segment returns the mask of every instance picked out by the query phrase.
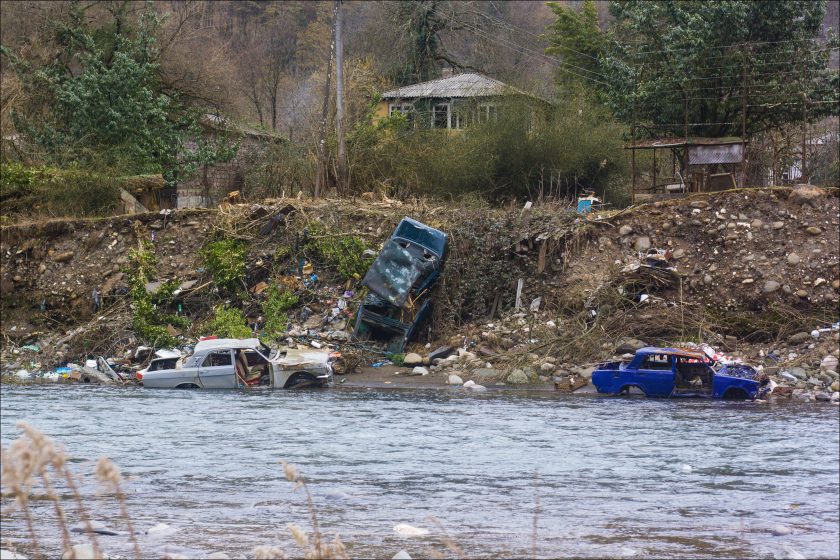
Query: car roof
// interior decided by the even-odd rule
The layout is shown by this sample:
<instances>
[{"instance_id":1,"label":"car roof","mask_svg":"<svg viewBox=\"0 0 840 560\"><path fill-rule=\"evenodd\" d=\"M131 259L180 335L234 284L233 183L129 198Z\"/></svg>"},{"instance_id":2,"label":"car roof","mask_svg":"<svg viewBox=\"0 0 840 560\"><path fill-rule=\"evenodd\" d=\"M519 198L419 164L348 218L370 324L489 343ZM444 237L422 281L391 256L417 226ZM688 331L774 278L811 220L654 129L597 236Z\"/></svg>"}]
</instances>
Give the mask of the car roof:
<instances>
[{"instance_id":1,"label":"car roof","mask_svg":"<svg viewBox=\"0 0 840 560\"><path fill-rule=\"evenodd\" d=\"M637 354L643 354L647 355L652 354L658 354L671 355L701 360L709 358L701 351L687 348L655 347L644 347L638 350L637 349Z\"/></svg>"},{"instance_id":2,"label":"car roof","mask_svg":"<svg viewBox=\"0 0 840 560\"><path fill-rule=\"evenodd\" d=\"M258 348L261 346L259 339L255 338L239 339L224 338L220 339L201 340L194 346L194 353L210 350L237 349Z\"/></svg>"}]
</instances>

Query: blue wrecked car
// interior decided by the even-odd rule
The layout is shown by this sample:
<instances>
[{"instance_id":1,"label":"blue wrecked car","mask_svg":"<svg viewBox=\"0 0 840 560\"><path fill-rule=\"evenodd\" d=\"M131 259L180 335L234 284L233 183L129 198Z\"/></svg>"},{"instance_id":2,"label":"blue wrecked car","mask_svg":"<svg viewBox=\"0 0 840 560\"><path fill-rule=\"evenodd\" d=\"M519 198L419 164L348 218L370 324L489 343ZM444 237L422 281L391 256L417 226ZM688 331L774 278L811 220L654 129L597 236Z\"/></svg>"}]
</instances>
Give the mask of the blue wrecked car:
<instances>
[{"instance_id":1,"label":"blue wrecked car","mask_svg":"<svg viewBox=\"0 0 840 560\"><path fill-rule=\"evenodd\" d=\"M737 364L721 365L701 351L682 348L645 347L638 350L630 362L606 362L598 365L592 375L592 383L600 394L626 394L636 388L649 397L671 398L676 397L693 397L723 399L745 399L752 400L761 395L768 383L768 379L762 373L747 365Z\"/></svg>"},{"instance_id":2,"label":"blue wrecked car","mask_svg":"<svg viewBox=\"0 0 840 560\"><path fill-rule=\"evenodd\" d=\"M443 232L406 216L398 225L367 272L362 282L370 291L359 308L354 328L354 337L359 340L378 340L387 342L389 352L401 352L407 342L417 337L431 315L431 293L440 275L448 244L448 236Z\"/></svg>"}]
</instances>

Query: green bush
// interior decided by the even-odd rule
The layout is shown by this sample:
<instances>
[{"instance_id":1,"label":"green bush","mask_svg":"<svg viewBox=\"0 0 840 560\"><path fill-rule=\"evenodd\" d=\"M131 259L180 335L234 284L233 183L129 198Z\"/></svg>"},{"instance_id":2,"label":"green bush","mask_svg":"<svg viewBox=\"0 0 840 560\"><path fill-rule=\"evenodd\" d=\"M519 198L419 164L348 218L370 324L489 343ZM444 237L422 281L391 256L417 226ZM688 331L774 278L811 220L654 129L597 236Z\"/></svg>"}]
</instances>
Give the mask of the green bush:
<instances>
[{"instance_id":1,"label":"green bush","mask_svg":"<svg viewBox=\"0 0 840 560\"><path fill-rule=\"evenodd\" d=\"M569 98L552 105L530 98L511 98L497 106L497 118L481 123L475 121L462 131L429 130L420 125L415 128L404 119L387 119L377 124L363 123L356 127L348 137L351 180L358 190L381 184L397 196L426 195L454 198L475 193L489 200L571 195L582 188L590 188L602 193L625 177L627 170L622 137L624 130L603 109L580 98ZM467 106L460 111L469 116L471 108Z\"/></svg>"},{"instance_id":2,"label":"green bush","mask_svg":"<svg viewBox=\"0 0 840 560\"><path fill-rule=\"evenodd\" d=\"M245 272L245 257L248 249L243 241L231 239L223 239L208 243L202 251L206 269L212 275L213 280L220 290L234 292L239 288L243 287Z\"/></svg>"},{"instance_id":3,"label":"green bush","mask_svg":"<svg viewBox=\"0 0 840 560\"><path fill-rule=\"evenodd\" d=\"M227 305L221 305L214 308L214 317L204 325L202 329L204 334L217 336L221 338L248 338L254 335L251 330L246 324L246 320L241 310Z\"/></svg>"},{"instance_id":4,"label":"green bush","mask_svg":"<svg viewBox=\"0 0 840 560\"><path fill-rule=\"evenodd\" d=\"M167 311L173 306L173 292L180 285L180 281L173 279L162 284L155 294L148 293L145 286L155 277L155 257L150 243L146 240L140 247L129 252L129 258L133 268L129 274L129 282L131 289L132 326L140 339L144 342L156 347L175 346L179 341L169 333L168 325L179 328L186 328L190 326L189 318L176 315Z\"/></svg>"},{"instance_id":5,"label":"green bush","mask_svg":"<svg viewBox=\"0 0 840 560\"><path fill-rule=\"evenodd\" d=\"M271 338L276 338L284 334L288 326L288 317L287 312L297 304L299 299L294 293L287 289L272 285L268 291L268 296L266 302L262 305L265 321L263 334Z\"/></svg>"},{"instance_id":6,"label":"green bush","mask_svg":"<svg viewBox=\"0 0 840 560\"><path fill-rule=\"evenodd\" d=\"M309 238L305 248L309 251L314 251L323 265L334 267L341 277L345 280L353 278L357 279L363 276L372 263L375 257L363 255L369 248L364 240L357 236L347 235L329 235L324 225L319 222L310 222L305 229Z\"/></svg>"}]
</instances>

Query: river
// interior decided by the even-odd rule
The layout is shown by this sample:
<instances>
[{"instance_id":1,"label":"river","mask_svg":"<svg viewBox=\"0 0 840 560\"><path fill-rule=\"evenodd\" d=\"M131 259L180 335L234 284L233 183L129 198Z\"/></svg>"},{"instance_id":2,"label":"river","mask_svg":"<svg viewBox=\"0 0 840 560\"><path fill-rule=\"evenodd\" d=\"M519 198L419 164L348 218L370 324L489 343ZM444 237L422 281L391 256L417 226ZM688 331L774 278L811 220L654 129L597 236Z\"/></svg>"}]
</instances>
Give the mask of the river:
<instances>
[{"instance_id":1,"label":"river","mask_svg":"<svg viewBox=\"0 0 840 560\"><path fill-rule=\"evenodd\" d=\"M283 478L280 458L296 465L308 481L321 529L329 537L339 534L351 557L390 557L403 548L416 558L437 551L452 557L441 541L443 531L470 557L532 557L534 545L537 557L767 557L839 557L840 427L837 406L660 400L573 395L417 390L330 389L256 393L147 390L97 387L0 387L2 442L5 447L20 434L15 422L26 420L67 447L95 518L120 532L125 530L112 497L95 497L97 486L92 473L98 456L107 455L122 469L131 517L140 531L162 522L175 532L140 537L144 556L169 552L195 558L220 550L235 558L260 545L275 544L299 556L286 524L310 527L304 494ZM49 502L35 501L42 547L56 554L61 542ZM17 513L2 519L2 543L28 543L23 519ZM125 534L98 538L109 554L131 558L132 550ZM406 537L393 531L400 522L431 530L429 537ZM69 499L70 524L79 523Z\"/></svg>"}]
</instances>

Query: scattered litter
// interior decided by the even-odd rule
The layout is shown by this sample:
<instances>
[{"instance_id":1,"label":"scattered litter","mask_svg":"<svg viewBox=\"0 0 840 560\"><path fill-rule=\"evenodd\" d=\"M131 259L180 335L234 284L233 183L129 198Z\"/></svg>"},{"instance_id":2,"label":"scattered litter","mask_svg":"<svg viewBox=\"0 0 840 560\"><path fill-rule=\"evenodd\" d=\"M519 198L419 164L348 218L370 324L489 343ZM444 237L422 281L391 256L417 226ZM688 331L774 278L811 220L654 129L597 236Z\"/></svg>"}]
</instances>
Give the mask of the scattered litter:
<instances>
[{"instance_id":1,"label":"scattered litter","mask_svg":"<svg viewBox=\"0 0 840 560\"><path fill-rule=\"evenodd\" d=\"M430 533L428 529L423 528L401 523L395 526L394 526L393 530L398 534L405 536L424 536Z\"/></svg>"}]
</instances>

